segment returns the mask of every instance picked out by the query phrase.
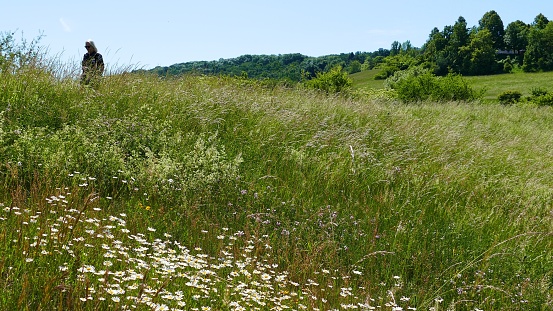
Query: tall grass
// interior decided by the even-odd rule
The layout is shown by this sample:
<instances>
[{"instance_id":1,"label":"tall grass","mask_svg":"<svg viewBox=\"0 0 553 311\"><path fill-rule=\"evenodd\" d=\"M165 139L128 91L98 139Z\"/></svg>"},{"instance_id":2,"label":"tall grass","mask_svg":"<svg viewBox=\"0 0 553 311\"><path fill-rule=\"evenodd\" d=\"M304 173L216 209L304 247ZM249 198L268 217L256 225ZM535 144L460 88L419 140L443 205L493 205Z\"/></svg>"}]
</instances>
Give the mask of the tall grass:
<instances>
[{"instance_id":1,"label":"tall grass","mask_svg":"<svg viewBox=\"0 0 553 311\"><path fill-rule=\"evenodd\" d=\"M549 108L528 108L456 103L407 105L368 98L350 99L298 88L270 87L256 81L218 77L192 76L165 78L127 73L106 76L95 88L83 87L71 79L59 79L51 70L32 69L0 73L1 147L1 211L0 308L21 310L54 309L95 310L113 309L252 310L306 309L311 310L378 309L399 310L549 309L553 305L552 215L551 210L553 111Z\"/></svg>"}]
</instances>

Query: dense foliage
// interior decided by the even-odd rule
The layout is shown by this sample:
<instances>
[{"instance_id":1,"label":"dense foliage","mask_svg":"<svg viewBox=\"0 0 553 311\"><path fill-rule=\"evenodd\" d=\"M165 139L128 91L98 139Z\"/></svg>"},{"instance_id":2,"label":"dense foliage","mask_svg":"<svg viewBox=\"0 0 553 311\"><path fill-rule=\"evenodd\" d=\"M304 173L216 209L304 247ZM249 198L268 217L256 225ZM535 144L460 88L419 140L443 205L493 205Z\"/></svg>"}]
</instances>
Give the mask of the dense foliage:
<instances>
[{"instance_id":1,"label":"dense foliage","mask_svg":"<svg viewBox=\"0 0 553 311\"><path fill-rule=\"evenodd\" d=\"M314 78L317 74L329 71L333 68L340 66L347 72L352 73L357 72L361 70L361 64L374 62L375 58L387 56L390 52L381 48L379 51L371 52L343 53L339 55L330 55L318 57L310 57L298 53L294 54L272 55L243 55L239 57L230 59L222 59L215 61L198 61L176 64L166 67L156 67L150 71L162 76L188 74L190 73L201 74L237 76L247 77L257 79L267 79L288 80L296 82L306 79Z\"/></svg>"},{"instance_id":2,"label":"dense foliage","mask_svg":"<svg viewBox=\"0 0 553 311\"><path fill-rule=\"evenodd\" d=\"M527 24L519 20L509 23L506 28L497 12L492 10L484 14L477 26L469 27L466 21L461 15L453 25L446 26L440 31L437 27L432 30L427 41L420 50L404 48L395 41L392 45L392 51L399 55L403 55L401 62L391 56L385 59L382 73L378 78L385 78L390 76L396 71L405 69L412 66L423 66L432 70L434 74L444 76L450 73L455 73L465 75L485 75L506 72L510 72L515 67L519 67L526 71L548 71L553 70L550 57L553 46L553 38L551 34L553 26L546 17L541 14L537 16L532 24Z\"/></svg>"}]
</instances>

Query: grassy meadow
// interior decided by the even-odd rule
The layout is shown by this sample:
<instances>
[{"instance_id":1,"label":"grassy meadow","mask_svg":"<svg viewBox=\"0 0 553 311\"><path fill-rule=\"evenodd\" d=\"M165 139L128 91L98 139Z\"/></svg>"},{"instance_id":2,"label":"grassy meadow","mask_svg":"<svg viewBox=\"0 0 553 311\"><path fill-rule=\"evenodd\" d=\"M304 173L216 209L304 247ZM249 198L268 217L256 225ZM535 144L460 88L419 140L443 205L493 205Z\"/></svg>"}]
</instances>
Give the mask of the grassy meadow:
<instances>
[{"instance_id":1,"label":"grassy meadow","mask_svg":"<svg viewBox=\"0 0 553 311\"><path fill-rule=\"evenodd\" d=\"M366 70L356 73L349 75L353 82L353 88L356 89L368 88L375 89L383 89L385 86L385 80L375 80L375 76L380 72L380 69L372 69L370 70Z\"/></svg>"},{"instance_id":2,"label":"grassy meadow","mask_svg":"<svg viewBox=\"0 0 553 311\"><path fill-rule=\"evenodd\" d=\"M498 96L505 91L518 91L524 96L530 96L533 89L543 89L551 92L553 89L550 82L553 78L553 72L544 72L532 73L516 72L514 73L486 76L480 76L466 77L467 81L476 87L486 89L483 100L493 101L497 101Z\"/></svg>"},{"instance_id":3,"label":"grassy meadow","mask_svg":"<svg viewBox=\"0 0 553 311\"><path fill-rule=\"evenodd\" d=\"M512 72L514 73L485 76L468 76L464 77L467 81L474 89L479 90L484 89L482 101L486 103L497 103L499 95L506 91L518 91L525 97L530 96L533 89L542 89L551 92L553 89L550 82L553 78L553 72L523 73L525 72ZM385 80L375 80L374 76L379 73L379 69L373 69L349 75L354 83L353 87L357 90L362 89L385 89Z\"/></svg>"},{"instance_id":4,"label":"grassy meadow","mask_svg":"<svg viewBox=\"0 0 553 311\"><path fill-rule=\"evenodd\" d=\"M330 96L298 87L282 87L240 78L193 76L162 79L156 76L123 73L106 76L94 87L82 86L72 79L58 79L55 66L0 73L0 207L0 310L548 310L553 307L553 110L548 107L537 108L468 103L423 103L408 105L385 99Z\"/></svg>"}]
</instances>

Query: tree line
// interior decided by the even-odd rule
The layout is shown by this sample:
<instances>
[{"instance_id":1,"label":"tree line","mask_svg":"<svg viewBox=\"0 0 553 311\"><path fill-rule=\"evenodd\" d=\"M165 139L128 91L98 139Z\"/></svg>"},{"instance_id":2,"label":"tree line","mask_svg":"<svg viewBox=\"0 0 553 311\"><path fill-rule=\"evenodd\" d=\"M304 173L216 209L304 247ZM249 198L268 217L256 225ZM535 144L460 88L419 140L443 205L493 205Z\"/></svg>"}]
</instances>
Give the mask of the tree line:
<instances>
[{"instance_id":1,"label":"tree line","mask_svg":"<svg viewBox=\"0 0 553 311\"><path fill-rule=\"evenodd\" d=\"M376 79L386 79L398 71L414 67L420 67L428 69L436 75L443 76L453 73L464 75L484 75L510 72L516 68L526 72L549 71L553 70L553 23L540 12L530 25L518 19L505 27L501 18L497 12L493 10L485 13L476 26L470 27L461 15L454 24L445 26L441 30L436 27L432 29L425 44L419 48L414 46L408 41L401 43L395 40L388 49L382 49L372 52L361 52L312 57L297 53L278 55L243 55L236 58L181 63L163 67L159 66L149 70L162 76L194 73L199 74L241 76L250 78L298 81L313 79L320 73L328 72L339 66L345 73L354 73L364 70L377 68L381 70Z\"/></svg>"},{"instance_id":2,"label":"tree line","mask_svg":"<svg viewBox=\"0 0 553 311\"><path fill-rule=\"evenodd\" d=\"M383 79L392 76L394 72L418 66L429 69L437 76L444 76L451 73L466 75L485 75L510 72L516 68L526 72L549 71L553 70L553 23L541 13L537 15L531 24L527 24L520 20L509 23L505 28L501 18L497 12L493 10L485 13L479 21L477 26L469 27L464 17L460 16L454 24L445 26L441 31L436 27L431 31L425 44L420 48L413 47L409 41L402 43L396 41L391 44L390 55L381 60L375 59L371 65L378 66L382 71L375 77Z\"/></svg>"},{"instance_id":3,"label":"tree line","mask_svg":"<svg viewBox=\"0 0 553 311\"><path fill-rule=\"evenodd\" d=\"M519 20L510 23L505 27L499 15L493 10L485 13L476 26L468 28L465 20L461 15L454 25L446 26L441 31L436 28L432 30L421 52L419 60L421 64L434 70L435 74L442 75L452 72L467 75L482 75L509 72L516 67L528 72L553 70L553 24L542 14L537 15L531 25Z\"/></svg>"},{"instance_id":4,"label":"tree line","mask_svg":"<svg viewBox=\"0 0 553 311\"><path fill-rule=\"evenodd\" d=\"M383 58L390 55L390 51L386 49L379 49L378 51L370 52L343 53L336 55L329 55L317 57L308 56L298 53L271 55L243 55L235 58L214 60L215 61L196 61L176 64L169 66L159 66L152 69L148 70L162 76L170 75L195 74L220 75L241 76L258 79L265 79L288 80L296 82L303 80L314 78L318 73L329 72L332 68L341 67L349 73L358 72L362 70L362 65L366 62L377 57Z\"/></svg>"}]
</instances>

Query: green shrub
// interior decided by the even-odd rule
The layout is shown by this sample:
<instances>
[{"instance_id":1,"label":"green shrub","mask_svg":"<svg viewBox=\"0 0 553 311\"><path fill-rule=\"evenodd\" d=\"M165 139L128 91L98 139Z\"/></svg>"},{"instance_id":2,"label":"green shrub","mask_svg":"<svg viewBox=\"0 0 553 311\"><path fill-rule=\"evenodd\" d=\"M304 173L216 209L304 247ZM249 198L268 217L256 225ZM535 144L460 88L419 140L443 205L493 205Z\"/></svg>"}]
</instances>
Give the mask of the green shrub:
<instances>
[{"instance_id":1,"label":"green shrub","mask_svg":"<svg viewBox=\"0 0 553 311\"><path fill-rule=\"evenodd\" d=\"M397 55L386 57L384 63L380 67L381 70L375 77L376 80L383 80L388 78L395 74L396 72L406 70L410 68L415 67L416 59L408 54L401 54Z\"/></svg>"},{"instance_id":2,"label":"green shrub","mask_svg":"<svg viewBox=\"0 0 553 311\"><path fill-rule=\"evenodd\" d=\"M391 76L396 72L400 71L400 70L397 66L393 65L386 65L382 67L379 73L374 76L374 79L377 80L384 80Z\"/></svg>"},{"instance_id":3,"label":"green shrub","mask_svg":"<svg viewBox=\"0 0 553 311\"><path fill-rule=\"evenodd\" d=\"M505 62L503 65L503 72L506 73L510 73L512 72L514 68L512 64L509 62Z\"/></svg>"},{"instance_id":4,"label":"green shrub","mask_svg":"<svg viewBox=\"0 0 553 311\"><path fill-rule=\"evenodd\" d=\"M342 71L342 66L337 66L325 73L317 73L316 78L310 80L304 83L309 88L316 89L324 91L328 94L335 93L343 93L348 92L353 83L353 81L349 78L347 73Z\"/></svg>"},{"instance_id":5,"label":"green shrub","mask_svg":"<svg viewBox=\"0 0 553 311\"><path fill-rule=\"evenodd\" d=\"M543 96L548 94L548 91L540 87L536 87L531 89L531 96L534 97L538 97Z\"/></svg>"},{"instance_id":6,"label":"green shrub","mask_svg":"<svg viewBox=\"0 0 553 311\"><path fill-rule=\"evenodd\" d=\"M539 96L533 97L531 97L529 101L532 103L536 104L538 106L553 106L553 94L551 93L547 93L547 94Z\"/></svg>"},{"instance_id":7,"label":"green shrub","mask_svg":"<svg viewBox=\"0 0 553 311\"><path fill-rule=\"evenodd\" d=\"M504 105L508 105L518 103L520 100L522 96L521 92L517 91L505 91L498 96L499 102Z\"/></svg>"},{"instance_id":8,"label":"green shrub","mask_svg":"<svg viewBox=\"0 0 553 311\"><path fill-rule=\"evenodd\" d=\"M431 100L440 102L455 101L472 101L483 97L483 91L475 91L461 75L450 74L445 77L440 77L436 76L427 69L419 67L415 67L407 70L397 72L386 81L386 85L397 92L397 97L403 102L417 102Z\"/></svg>"},{"instance_id":9,"label":"green shrub","mask_svg":"<svg viewBox=\"0 0 553 311\"><path fill-rule=\"evenodd\" d=\"M553 106L553 94L549 92L549 91L541 87L531 88L531 94L528 98L527 101L532 104L539 106Z\"/></svg>"}]
</instances>

